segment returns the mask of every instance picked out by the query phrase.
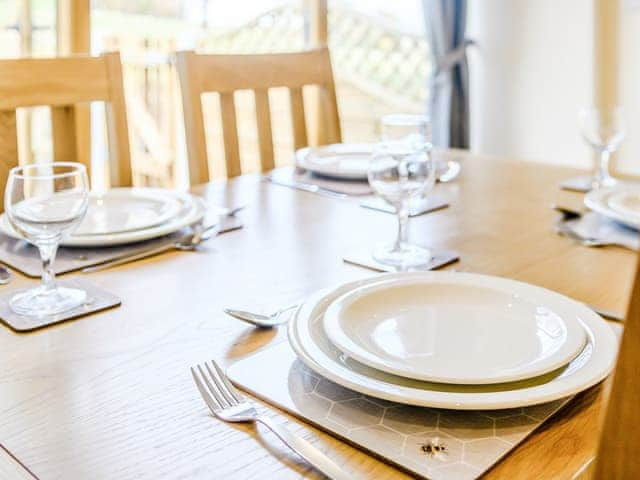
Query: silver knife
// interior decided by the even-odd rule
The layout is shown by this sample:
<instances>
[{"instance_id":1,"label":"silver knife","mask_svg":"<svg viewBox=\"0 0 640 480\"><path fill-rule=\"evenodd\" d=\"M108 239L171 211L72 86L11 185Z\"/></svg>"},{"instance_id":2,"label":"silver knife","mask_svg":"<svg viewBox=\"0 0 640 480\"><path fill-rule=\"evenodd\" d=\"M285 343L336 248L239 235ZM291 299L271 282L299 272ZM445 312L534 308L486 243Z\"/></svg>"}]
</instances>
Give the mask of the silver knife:
<instances>
[{"instance_id":1,"label":"silver knife","mask_svg":"<svg viewBox=\"0 0 640 480\"><path fill-rule=\"evenodd\" d=\"M347 198L348 196L346 193L335 190L330 189L313 184L295 181L290 181L277 180L271 177L268 177L268 181L274 184L278 185L292 188L312 193L322 194L328 196L338 198Z\"/></svg>"}]
</instances>

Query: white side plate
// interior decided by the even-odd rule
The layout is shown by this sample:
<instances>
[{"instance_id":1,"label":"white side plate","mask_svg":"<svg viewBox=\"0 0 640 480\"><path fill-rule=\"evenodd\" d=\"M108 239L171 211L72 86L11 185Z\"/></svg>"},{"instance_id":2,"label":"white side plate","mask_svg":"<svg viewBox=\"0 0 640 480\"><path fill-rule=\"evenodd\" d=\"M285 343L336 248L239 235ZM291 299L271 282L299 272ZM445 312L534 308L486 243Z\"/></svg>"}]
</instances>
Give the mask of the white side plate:
<instances>
[{"instance_id":1,"label":"white side plate","mask_svg":"<svg viewBox=\"0 0 640 480\"><path fill-rule=\"evenodd\" d=\"M348 283L332 291L322 291L312 296L303 304L290 321L288 331L290 343L299 357L308 367L330 380L347 388L375 397L411 405L466 410L514 408L548 402L575 394L596 384L605 378L613 368L617 352L617 339L606 322L588 308L561 295L550 292L574 307L587 333L588 341L581 353L568 365L545 375L516 382L485 385L461 385L426 382L393 375L371 368L352 359L335 348L324 333L323 318L325 311L334 300L352 289L386 280L405 276L426 277L433 275L452 278L461 274L453 272L417 272L381 275L367 279Z\"/></svg>"},{"instance_id":2,"label":"white side plate","mask_svg":"<svg viewBox=\"0 0 640 480\"><path fill-rule=\"evenodd\" d=\"M86 217L71 235L73 236L100 235L120 233L151 228L166 222L177 215L182 208L182 203L172 192L159 189L137 188L113 188L99 195L91 194Z\"/></svg>"},{"instance_id":3,"label":"white side plate","mask_svg":"<svg viewBox=\"0 0 640 480\"><path fill-rule=\"evenodd\" d=\"M500 383L538 376L566 365L582 351L586 342L586 334L573 307L546 290L530 285L498 277L462 273L451 277L438 275L398 278L355 289L336 299L328 308L324 317L325 334L338 348L359 362L386 372L415 379L441 383L478 384Z\"/></svg>"}]
</instances>

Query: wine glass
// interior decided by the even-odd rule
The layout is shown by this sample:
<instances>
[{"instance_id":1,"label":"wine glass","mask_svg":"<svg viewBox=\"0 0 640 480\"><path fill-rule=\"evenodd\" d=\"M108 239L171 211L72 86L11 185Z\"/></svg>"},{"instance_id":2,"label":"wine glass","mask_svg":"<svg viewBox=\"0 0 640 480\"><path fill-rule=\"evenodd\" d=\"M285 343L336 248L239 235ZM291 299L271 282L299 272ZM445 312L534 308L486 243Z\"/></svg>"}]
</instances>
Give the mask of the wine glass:
<instances>
[{"instance_id":1,"label":"wine glass","mask_svg":"<svg viewBox=\"0 0 640 480\"><path fill-rule=\"evenodd\" d=\"M430 124L427 117L419 115L389 115L382 118L382 141L375 147L368 173L368 179L373 191L394 207L398 217L398 233L394 243L380 245L375 248L373 256L376 261L404 269L428 264L431 259L431 252L427 249L409 243L407 230L410 200L426 196L435 183L436 166L431 154L431 145L429 141L429 132Z\"/></svg>"},{"instance_id":2,"label":"wine glass","mask_svg":"<svg viewBox=\"0 0 640 480\"><path fill-rule=\"evenodd\" d=\"M612 186L616 184L616 179L610 175L609 166L610 155L618 148L625 135L625 127L623 110L620 106L610 109L599 109L595 107L588 107L581 110L579 116L579 122L581 133L584 139L599 155L599 159L592 180L592 188L598 188Z\"/></svg>"},{"instance_id":3,"label":"wine glass","mask_svg":"<svg viewBox=\"0 0 640 480\"><path fill-rule=\"evenodd\" d=\"M9 304L12 310L21 315L41 317L54 315L74 309L86 301L86 292L81 289L57 285L54 278L53 264L58 245L63 235L73 230L85 216L88 205L88 182L86 170L82 164L71 162L54 162L56 163L36 164L12 168L7 181L4 204L9 222L18 233L38 248L43 266L42 281L39 286L16 294L11 299Z\"/></svg>"}]
</instances>

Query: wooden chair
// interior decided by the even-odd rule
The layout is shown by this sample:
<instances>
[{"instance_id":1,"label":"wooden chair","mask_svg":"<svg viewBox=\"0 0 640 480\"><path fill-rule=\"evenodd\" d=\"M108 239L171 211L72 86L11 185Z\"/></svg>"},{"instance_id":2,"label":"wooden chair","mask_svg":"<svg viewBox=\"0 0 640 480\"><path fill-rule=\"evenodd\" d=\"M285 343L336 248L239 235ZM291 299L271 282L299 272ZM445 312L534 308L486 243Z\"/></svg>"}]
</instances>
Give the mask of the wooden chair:
<instances>
[{"instance_id":1,"label":"wooden chair","mask_svg":"<svg viewBox=\"0 0 640 480\"><path fill-rule=\"evenodd\" d=\"M0 186L4 188L8 174L8 170L19 163L16 123L16 108L50 105L52 118L53 152L54 160L79 161L90 167L90 158L79 158L76 135L75 104L95 101L104 101L106 105L109 145L109 175L112 186L131 186L130 148L122 76L122 70L119 53L107 53L98 57L30 58L10 60L0 60ZM4 207L0 199L0 211Z\"/></svg>"},{"instance_id":2,"label":"wooden chair","mask_svg":"<svg viewBox=\"0 0 640 480\"><path fill-rule=\"evenodd\" d=\"M234 96L236 90L253 90L255 98L261 169L265 171L274 168L274 160L268 88L285 87L289 89L295 149L308 145L302 89L306 85L320 86L320 108L325 114L323 119L326 132L326 143L341 142L341 130L329 52L327 48L296 53L249 55L203 55L188 51L177 53L177 62L182 94L191 185L209 181L209 173L201 95L208 92L220 93L220 104L227 176L232 177L241 174Z\"/></svg>"},{"instance_id":3,"label":"wooden chair","mask_svg":"<svg viewBox=\"0 0 640 480\"><path fill-rule=\"evenodd\" d=\"M583 477L602 479L625 479L640 478L640 407L640 261L638 264L616 366L600 438L598 453L594 464Z\"/></svg>"}]
</instances>

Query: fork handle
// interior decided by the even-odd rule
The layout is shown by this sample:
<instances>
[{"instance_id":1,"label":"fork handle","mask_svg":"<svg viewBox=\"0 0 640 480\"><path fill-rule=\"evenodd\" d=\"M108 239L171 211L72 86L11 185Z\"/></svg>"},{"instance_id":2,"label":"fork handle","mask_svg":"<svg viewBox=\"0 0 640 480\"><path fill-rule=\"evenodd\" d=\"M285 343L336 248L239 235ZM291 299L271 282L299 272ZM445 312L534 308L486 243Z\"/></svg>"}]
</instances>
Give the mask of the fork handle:
<instances>
[{"instance_id":1,"label":"fork handle","mask_svg":"<svg viewBox=\"0 0 640 480\"><path fill-rule=\"evenodd\" d=\"M278 424L268 417L260 415L255 420L266 426L274 433L290 448L318 470L333 480L351 480L353 477L349 475L340 467L331 460L322 452L305 439L291 432L285 427Z\"/></svg>"}]
</instances>

